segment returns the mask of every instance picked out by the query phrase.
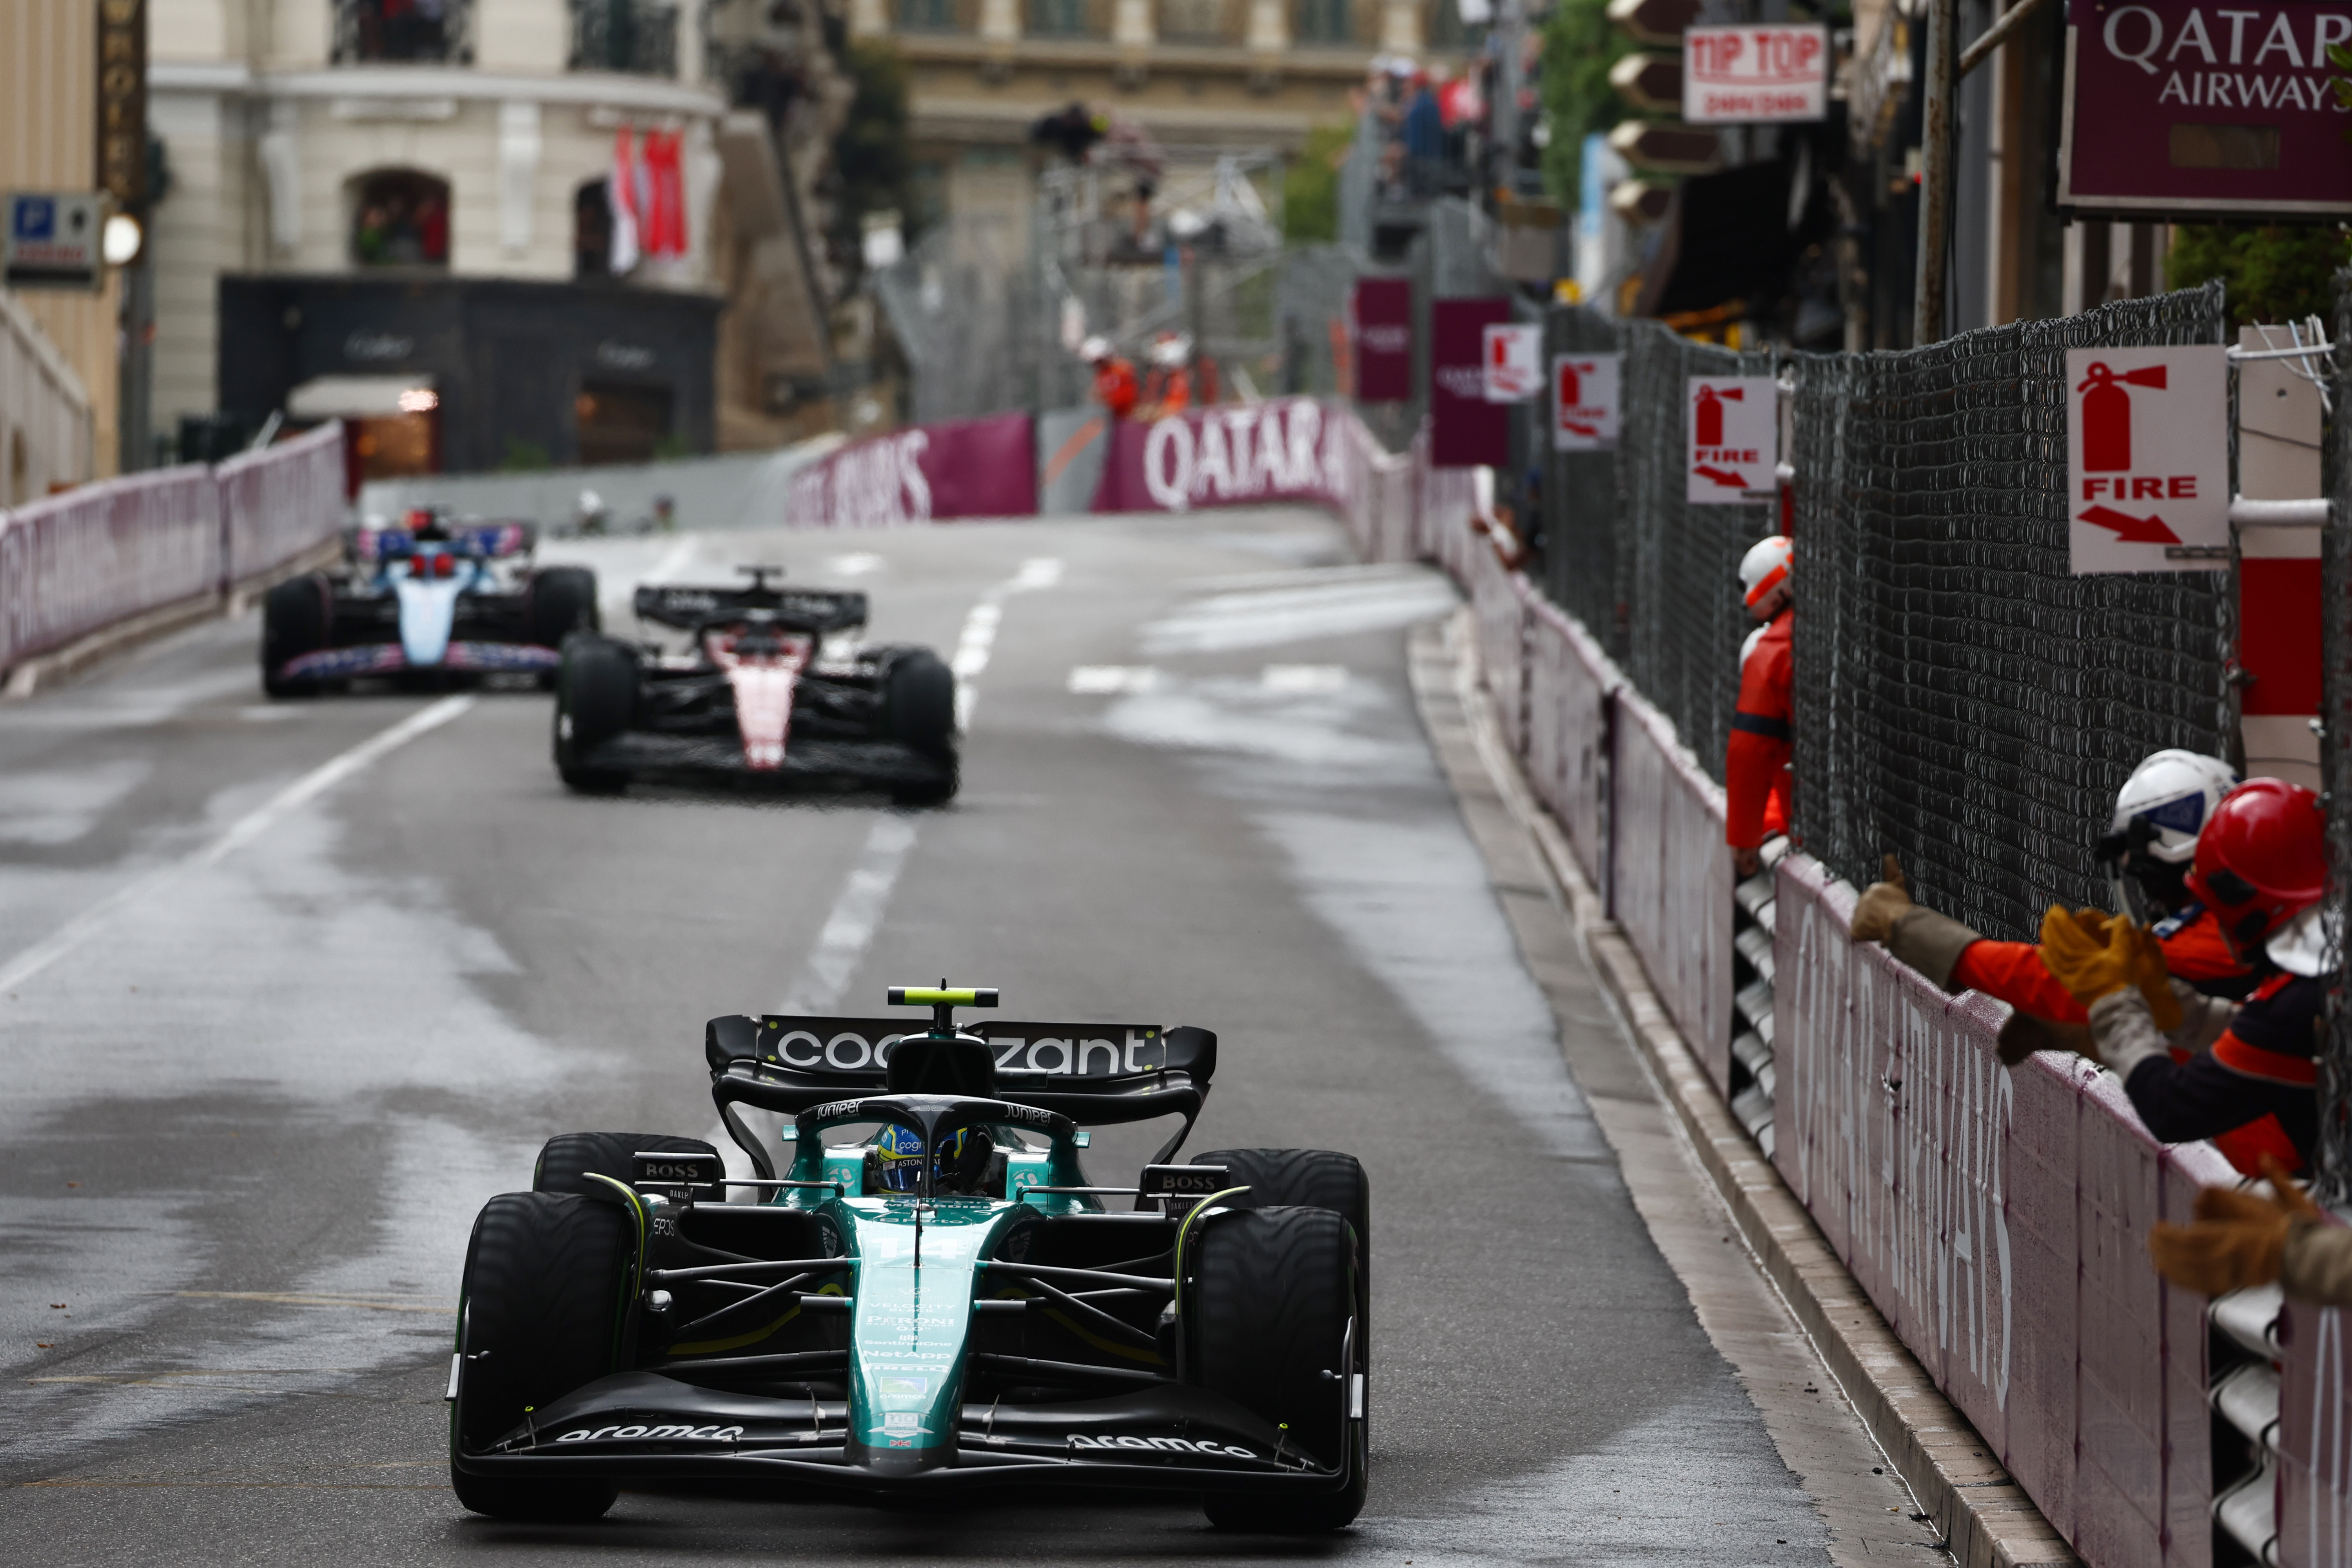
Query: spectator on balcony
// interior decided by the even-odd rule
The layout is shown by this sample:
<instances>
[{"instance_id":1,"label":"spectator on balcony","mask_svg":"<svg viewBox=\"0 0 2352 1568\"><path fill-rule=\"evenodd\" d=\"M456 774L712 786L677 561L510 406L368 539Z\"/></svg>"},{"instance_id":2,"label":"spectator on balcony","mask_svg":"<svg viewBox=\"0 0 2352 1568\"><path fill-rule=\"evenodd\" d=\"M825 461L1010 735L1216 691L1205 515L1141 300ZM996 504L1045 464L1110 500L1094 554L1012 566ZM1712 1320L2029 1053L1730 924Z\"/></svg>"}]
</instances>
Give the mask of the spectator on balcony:
<instances>
[{"instance_id":1,"label":"spectator on balcony","mask_svg":"<svg viewBox=\"0 0 2352 1568\"><path fill-rule=\"evenodd\" d=\"M2190 893L2187 881L2202 826L2239 780L2221 760L2169 748L2151 754L2137 767L2118 795L2108 834L2099 844L2099 858L2112 868L2124 905L2150 921L2169 975L2208 996L2243 998L2256 978L2229 950L2216 916ZM2093 1056L2086 1011L2044 963L2038 943L1991 942L1961 922L1916 904L1899 867L1890 854L1882 879L1858 900L1851 927L1853 941L1883 942L1893 955L1948 992L1973 990L2008 1004L2017 1012L2001 1034L2001 1058L2012 1066L2037 1049L2072 1050ZM2217 1146L2242 1173L2255 1174L2264 1153L2293 1164L2295 1148L2275 1119L2266 1117L2246 1127L2214 1137Z\"/></svg>"},{"instance_id":2,"label":"spectator on balcony","mask_svg":"<svg viewBox=\"0 0 2352 1568\"><path fill-rule=\"evenodd\" d=\"M2043 921L2042 961L2087 1011L2094 1052L2118 1075L2140 1118L2156 1138L2170 1143L2215 1136L2274 1115L2305 1166L2311 1161L2317 1132L2315 1048L2326 1005L2326 980L2339 962L2323 920L2327 868L2323 808L2313 791L2275 779L2256 778L2228 794L2200 835L2188 888L2214 912L2231 952L2254 973L2254 986L2242 1005L2208 996L2168 978L2159 941L2128 917L2052 908ZM2174 1059L2173 1047L2189 1051L2186 1061Z\"/></svg>"},{"instance_id":3,"label":"spectator on balcony","mask_svg":"<svg viewBox=\"0 0 2352 1568\"><path fill-rule=\"evenodd\" d=\"M1767 839L1785 833L1789 817L1789 765L1792 746L1792 544L1786 536L1773 535L1748 549L1738 572L1748 614L1760 625L1743 644L1740 658L1740 688L1726 758L1726 833L1736 871L1744 879L1760 869L1760 848Z\"/></svg>"}]
</instances>

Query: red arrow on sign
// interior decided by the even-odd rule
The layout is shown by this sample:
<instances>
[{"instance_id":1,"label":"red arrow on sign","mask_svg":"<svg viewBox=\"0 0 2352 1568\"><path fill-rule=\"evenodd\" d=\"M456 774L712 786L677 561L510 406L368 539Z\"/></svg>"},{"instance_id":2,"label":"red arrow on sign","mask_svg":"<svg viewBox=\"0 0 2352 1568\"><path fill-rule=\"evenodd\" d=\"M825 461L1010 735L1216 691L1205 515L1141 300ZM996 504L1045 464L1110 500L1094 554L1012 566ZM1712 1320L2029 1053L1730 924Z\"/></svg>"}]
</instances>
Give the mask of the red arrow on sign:
<instances>
[{"instance_id":1,"label":"red arrow on sign","mask_svg":"<svg viewBox=\"0 0 2352 1568\"><path fill-rule=\"evenodd\" d=\"M1744 476L1717 468L1709 465L1701 464L1696 466L1693 471L1696 476L1707 479L1718 486L1745 489L1748 487Z\"/></svg>"},{"instance_id":2,"label":"red arrow on sign","mask_svg":"<svg viewBox=\"0 0 2352 1568\"><path fill-rule=\"evenodd\" d=\"M1582 424L1573 420L1564 419L1560 421L1562 427L1572 433L1585 437L1597 438L1598 433L1597 426Z\"/></svg>"},{"instance_id":3,"label":"red arrow on sign","mask_svg":"<svg viewBox=\"0 0 2352 1568\"><path fill-rule=\"evenodd\" d=\"M2179 537L2156 514L2141 519L2102 505L2095 505L2078 516L2077 520L2114 531L2119 542L2179 543Z\"/></svg>"}]
</instances>

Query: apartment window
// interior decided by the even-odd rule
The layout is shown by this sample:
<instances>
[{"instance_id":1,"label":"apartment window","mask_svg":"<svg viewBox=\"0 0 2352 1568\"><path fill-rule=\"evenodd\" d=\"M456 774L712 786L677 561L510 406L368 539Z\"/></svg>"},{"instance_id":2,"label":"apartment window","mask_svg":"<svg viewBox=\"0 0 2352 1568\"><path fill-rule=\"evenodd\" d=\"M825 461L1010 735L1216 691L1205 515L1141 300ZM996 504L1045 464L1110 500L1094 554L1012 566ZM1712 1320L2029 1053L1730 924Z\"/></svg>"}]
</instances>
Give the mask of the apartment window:
<instances>
[{"instance_id":1,"label":"apartment window","mask_svg":"<svg viewBox=\"0 0 2352 1568\"><path fill-rule=\"evenodd\" d=\"M905 30L935 32L954 30L956 26L954 0L899 0L898 8L899 26Z\"/></svg>"},{"instance_id":2,"label":"apartment window","mask_svg":"<svg viewBox=\"0 0 2352 1568\"><path fill-rule=\"evenodd\" d=\"M334 26L332 58L335 63L413 62L416 63L470 62L471 0L332 0Z\"/></svg>"},{"instance_id":3,"label":"apartment window","mask_svg":"<svg viewBox=\"0 0 2352 1568\"><path fill-rule=\"evenodd\" d=\"M449 229L449 187L446 181L415 170L388 170L362 175L358 181L353 213L351 247L353 261L360 266L446 267L448 262Z\"/></svg>"},{"instance_id":4,"label":"apartment window","mask_svg":"<svg viewBox=\"0 0 2352 1568\"><path fill-rule=\"evenodd\" d=\"M1044 36L1076 37L1087 36L1096 30L1090 26L1088 0L1030 0L1028 27L1033 34Z\"/></svg>"},{"instance_id":5,"label":"apartment window","mask_svg":"<svg viewBox=\"0 0 2352 1568\"><path fill-rule=\"evenodd\" d=\"M1297 40L1302 44L1345 45L1353 42L1350 0L1299 0L1296 30Z\"/></svg>"},{"instance_id":6,"label":"apartment window","mask_svg":"<svg viewBox=\"0 0 2352 1568\"><path fill-rule=\"evenodd\" d=\"M1169 39L1193 42L1228 42L1227 13L1229 0L1162 0L1160 25L1162 35Z\"/></svg>"},{"instance_id":7,"label":"apartment window","mask_svg":"<svg viewBox=\"0 0 2352 1568\"><path fill-rule=\"evenodd\" d=\"M574 194L574 230L575 276L584 278L610 276L613 222L608 180L600 178L582 184Z\"/></svg>"},{"instance_id":8,"label":"apartment window","mask_svg":"<svg viewBox=\"0 0 2352 1568\"><path fill-rule=\"evenodd\" d=\"M677 10L675 5L650 3L646 0L571 0L572 37L571 69L599 70L674 78L677 71Z\"/></svg>"}]
</instances>

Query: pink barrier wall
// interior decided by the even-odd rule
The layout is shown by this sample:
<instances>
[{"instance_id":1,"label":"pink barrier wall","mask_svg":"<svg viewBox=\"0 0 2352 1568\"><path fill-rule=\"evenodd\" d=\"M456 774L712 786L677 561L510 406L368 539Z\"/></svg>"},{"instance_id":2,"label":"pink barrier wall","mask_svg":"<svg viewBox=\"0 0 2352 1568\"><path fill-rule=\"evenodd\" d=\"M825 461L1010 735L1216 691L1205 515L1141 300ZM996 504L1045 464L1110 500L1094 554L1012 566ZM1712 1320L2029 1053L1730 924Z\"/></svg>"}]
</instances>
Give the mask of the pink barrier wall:
<instances>
[{"instance_id":1,"label":"pink barrier wall","mask_svg":"<svg viewBox=\"0 0 2352 1568\"><path fill-rule=\"evenodd\" d=\"M1241 405L1219 405L1148 422L1123 421L1116 425L1095 510L1103 512L1186 510L1195 507L1314 502L1347 510L1355 467L1361 463L1360 424L1350 412L1327 406L1310 398L1284 398Z\"/></svg>"},{"instance_id":2,"label":"pink barrier wall","mask_svg":"<svg viewBox=\"0 0 2352 1568\"><path fill-rule=\"evenodd\" d=\"M111 622L218 588L222 551L217 493L210 469L190 466L93 483L9 512L0 519L0 667L61 647Z\"/></svg>"},{"instance_id":3,"label":"pink barrier wall","mask_svg":"<svg viewBox=\"0 0 2352 1568\"><path fill-rule=\"evenodd\" d=\"M1526 726L1525 612L1522 577L1506 568L1486 536L1476 536L1468 552L1468 586L1486 681L1493 698L1499 724L1516 754L1524 752Z\"/></svg>"},{"instance_id":4,"label":"pink barrier wall","mask_svg":"<svg viewBox=\"0 0 2352 1568\"><path fill-rule=\"evenodd\" d=\"M223 586L280 567L331 536L342 522L346 475L343 426L336 421L266 449L234 457L215 468L224 539L221 575Z\"/></svg>"},{"instance_id":5,"label":"pink barrier wall","mask_svg":"<svg viewBox=\"0 0 2352 1568\"><path fill-rule=\"evenodd\" d=\"M2279 1328L2283 1345L2277 1503L2280 1562L2293 1565L2352 1563L2352 1370L2344 1310L2288 1303Z\"/></svg>"},{"instance_id":6,"label":"pink barrier wall","mask_svg":"<svg viewBox=\"0 0 2352 1568\"><path fill-rule=\"evenodd\" d=\"M1694 1047L1719 1090L1728 1086L1732 1003L1732 869L1724 840L1724 795L1680 746L1671 722L1630 689L1617 693L1610 816L1612 836L1610 907L1676 1026Z\"/></svg>"},{"instance_id":7,"label":"pink barrier wall","mask_svg":"<svg viewBox=\"0 0 2352 1568\"><path fill-rule=\"evenodd\" d=\"M96 482L0 515L0 669L62 647L109 625L172 604L209 594L277 566L334 535L343 521L343 448L340 424L212 468L193 465Z\"/></svg>"},{"instance_id":8,"label":"pink barrier wall","mask_svg":"<svg viewBox=\"0 0 2352 1568\"><path fill-rule=\"evenodd\" d=\"M1843 1261L1887 1321L2052 1521L2092 1563L2210 1563L2210 1478L2202 1299L2171 1289L2147 1264L2144 1237L2156 1218L2183 1216L2199 1184L2231 1177L2207 1145L2165 1149L2142 1129L2114 1079L2080 1059L2042 1054L2013 1071L1999 1065L1994 1040L2006 1009L1975 994L1948 997L1874 946L1856 946L1845 933L1853 895L1795 854L1780 866L1776 925L1775 1163Z\"/></svg>"},{"instance_id":9,"label":"pink barrier wall","mask_svg":"<svg viewBox=\"0 0 2352 1568\"><path fill-rule=\"evenodd\" d=\"M1561 824L1582 868L1596 887L1608 887L1606 791L1610 701L1622 679L1579 624L1547 601L1520 577L1527 614L1526 673L1527 738L1523 752L1535 792Z\"/></svg>"},{"instance_id":10,"label":"pink barrier wall","mask_svg":"<svg viewBox=\"0 0 2352 1568\"><path fill-rule=\"evenodd\" d=\"M848 444L796 472L790 482L785 520L790 526L845 528L883 527L954 518L1029 516L1038 511L1034 422L1027 413L913 427Z\"/></svg>"}]
</instances>

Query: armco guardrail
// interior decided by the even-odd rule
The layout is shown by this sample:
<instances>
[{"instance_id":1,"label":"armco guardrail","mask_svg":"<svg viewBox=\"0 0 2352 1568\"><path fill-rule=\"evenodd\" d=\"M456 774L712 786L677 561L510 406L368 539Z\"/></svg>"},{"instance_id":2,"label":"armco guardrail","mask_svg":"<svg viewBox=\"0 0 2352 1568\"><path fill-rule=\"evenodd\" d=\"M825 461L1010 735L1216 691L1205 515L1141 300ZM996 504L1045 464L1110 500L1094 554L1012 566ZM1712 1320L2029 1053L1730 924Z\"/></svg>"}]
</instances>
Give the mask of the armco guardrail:
<instances>
[{"instance_id":1,"label":"armco guardrail","mask_svg":"<svg viewBox=\"0 0 2352 1568\"><path fill-rule=\"evenodd\" d=\"M1772 1052L1777 1106L1774 1163L1858 1284L2045 1516L2093 1565L2213 1563L2219 1500L2240 1541L2273 1541L2271 1561L2294 1568L2352 1563L2352 1351L2340 1312L2258 1303L2250 1345L2276 1341L2275 1373L2256 1348L2221 1398L2205 1299L2168 1287L2147 1261L2146 1234L2157 1219L2187 1217L2199 1187L2239 1180L2209 1144L2159 1145L2141 1126L2114 1078L2081 1059L2042 1055L2006 1070L1994 1053L2004 1008L1979 996L1948 997L1874 947L1856 947L1845 933L1853 894L1805 856L1790 853L1774 870ZM1720 796L1660 712L1632 689L1587 630L1503 566L1479 527L1469 486L1429 468L1416 450L1412 547L1355 527L1368 556L1433 559L1458 579L1475 608L1478 643L1520 761L1647 970L1654 990L1721 1089L1729 1083L1732 887ZM2253 1443L2253 1468L2216 1474L2215 1407Z\"/></svg>"},{"instance_id":2,"label":"armco guardrail","mask_svg":"<svg viewBox=\"0 0 2352 1568\"><path fill-rule=\"evenodd\" d=\"M107 626L169 606L225 594L231 585L271 571L335 535L343 520L343 446L338 426L215 468L193 465L97 482L0 514L0 670L58 649Z\"/></svg>"}]
</instances>

